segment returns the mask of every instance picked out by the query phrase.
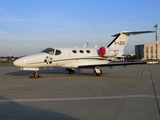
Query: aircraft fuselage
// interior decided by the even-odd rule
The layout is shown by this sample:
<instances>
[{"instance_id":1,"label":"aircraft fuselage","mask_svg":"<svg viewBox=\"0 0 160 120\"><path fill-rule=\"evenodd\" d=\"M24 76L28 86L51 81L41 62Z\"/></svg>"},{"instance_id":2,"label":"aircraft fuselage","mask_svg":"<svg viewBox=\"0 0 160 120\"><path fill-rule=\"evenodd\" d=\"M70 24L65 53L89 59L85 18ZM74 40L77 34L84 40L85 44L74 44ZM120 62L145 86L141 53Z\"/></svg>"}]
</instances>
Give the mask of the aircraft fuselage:
<instances>
[{"instance_id":1,"label":"aircraft fuselage","mask_svg":"<svg viewBox=\"0 0 160 120\"><path fill-rule=\"evenodd\" d=\"M103 57L98 54L98 49L96 48L64 48L58 47L60 48L48 48L36 54L30 55L20 58L14 62L15 65L20 67L25 70L29 70L29 68L35 70L39 68L46 67L60 67L69 68L73 69L78 67L79 66L83 65L106 64L110 62L110 61L107 60L107 57ZM110 55L114 56L118 53L116 51L112 50L107 50L108 54L107 53L108 57Z\"/></svg>"}]
</instances>

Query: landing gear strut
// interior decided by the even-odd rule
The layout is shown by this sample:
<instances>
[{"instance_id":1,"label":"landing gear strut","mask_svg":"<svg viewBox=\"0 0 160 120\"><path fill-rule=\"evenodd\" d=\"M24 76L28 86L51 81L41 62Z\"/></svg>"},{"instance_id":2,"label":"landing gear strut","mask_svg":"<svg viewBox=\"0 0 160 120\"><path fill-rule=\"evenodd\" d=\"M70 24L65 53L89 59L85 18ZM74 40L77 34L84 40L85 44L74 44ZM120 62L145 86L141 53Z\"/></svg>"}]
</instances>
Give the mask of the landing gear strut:
<instances>
[{"instance_id":1,"label":"landing gear strut","mask_svg":"<svg viewBox=\"0 0 160 120\"><path fill-rule=\"evenodd\" d=\"M95 67L94 69L94 73L95 72L97 76L101 76L102 75L102 71L99 67Z\"/></svg>"}]
</instances>

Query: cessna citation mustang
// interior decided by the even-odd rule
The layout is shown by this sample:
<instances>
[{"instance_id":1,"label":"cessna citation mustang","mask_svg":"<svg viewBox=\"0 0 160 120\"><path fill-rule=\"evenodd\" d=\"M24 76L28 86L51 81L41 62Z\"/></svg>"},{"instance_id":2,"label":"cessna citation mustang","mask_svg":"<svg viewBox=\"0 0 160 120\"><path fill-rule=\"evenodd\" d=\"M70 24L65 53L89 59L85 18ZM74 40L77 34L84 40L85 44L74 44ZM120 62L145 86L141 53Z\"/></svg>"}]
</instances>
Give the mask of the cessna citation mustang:
<instances>
[{"instance_id":1,"label":"cessna citation mustang","mask_svg":"<svg viewBox=\"0 0 160 120\"><path fill-rule=\"evenodd\" d=\"M101 76L102 74L100 67L109 66L129 65L138 64L145 64L147 63L137 62L122 62L120 63L111 61L110 58L115 56L119 54L117 53L122 53L126 45L130 35L134 35L146 33L151 33L155 31L138 31L136 32L122 32L114 35L112 36L116 38L106 47L94 48L83 47L81 48L77 47L69 48L64 47L52 48L48 48L36 54L25 56L18 59L14 61L14 65L20 67L22 71L23 70L30 70L35 71L33 75L35 78L39 77L38 70L39 72L39 68L44 68L59 67L66 68L66 69L69 73L70 74L74 74L74 70L76 69L87 68L92 68L96 74L97 76Z\"/></svg>"}]
</instances>

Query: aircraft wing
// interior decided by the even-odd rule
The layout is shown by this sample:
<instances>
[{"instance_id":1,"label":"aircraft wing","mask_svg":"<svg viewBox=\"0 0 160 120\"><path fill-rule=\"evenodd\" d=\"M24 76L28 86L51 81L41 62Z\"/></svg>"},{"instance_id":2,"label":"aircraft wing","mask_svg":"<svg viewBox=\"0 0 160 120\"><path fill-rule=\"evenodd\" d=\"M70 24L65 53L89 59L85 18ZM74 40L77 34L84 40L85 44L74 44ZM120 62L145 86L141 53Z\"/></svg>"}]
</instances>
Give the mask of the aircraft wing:
<instances>
[{"instance_id":1,"label":"aircraft wing","mask_svg":"<svg viewBox=\"0 0 160 120\"><path fill-rule=\"evenodd\" d=\"M77 67L80 68L90 68L101 67L105 67L109 66L107 67L118 66L123 66L130 65L134 65L147 64L147 62L113 62L106 64L102 64L88 65L81 65Z\"/></svg>"}]
</instances>

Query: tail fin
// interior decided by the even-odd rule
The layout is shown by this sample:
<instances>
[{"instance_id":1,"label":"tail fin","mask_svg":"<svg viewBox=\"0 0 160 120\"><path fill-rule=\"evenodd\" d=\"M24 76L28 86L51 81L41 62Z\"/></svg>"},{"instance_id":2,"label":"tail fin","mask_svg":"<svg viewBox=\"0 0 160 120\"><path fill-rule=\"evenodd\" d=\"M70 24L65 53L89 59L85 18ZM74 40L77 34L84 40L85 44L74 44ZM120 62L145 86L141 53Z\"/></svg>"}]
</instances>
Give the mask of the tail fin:
<instances>
[{"instance_id":1,"label":"tail fin","mask_svg":"<svg viewBox=\"0 0 160 120\"><path fill-rule=\"evenodd\" d=\"M134 35L146 33L152 33L156 31L142 31L132 32L128 32L124 31L124 32L119 33L111 36L116 37L107 47L110 48L121 51L123 51L125 47L130 36L130 35Z\"/></svg>"}]
</instances>

